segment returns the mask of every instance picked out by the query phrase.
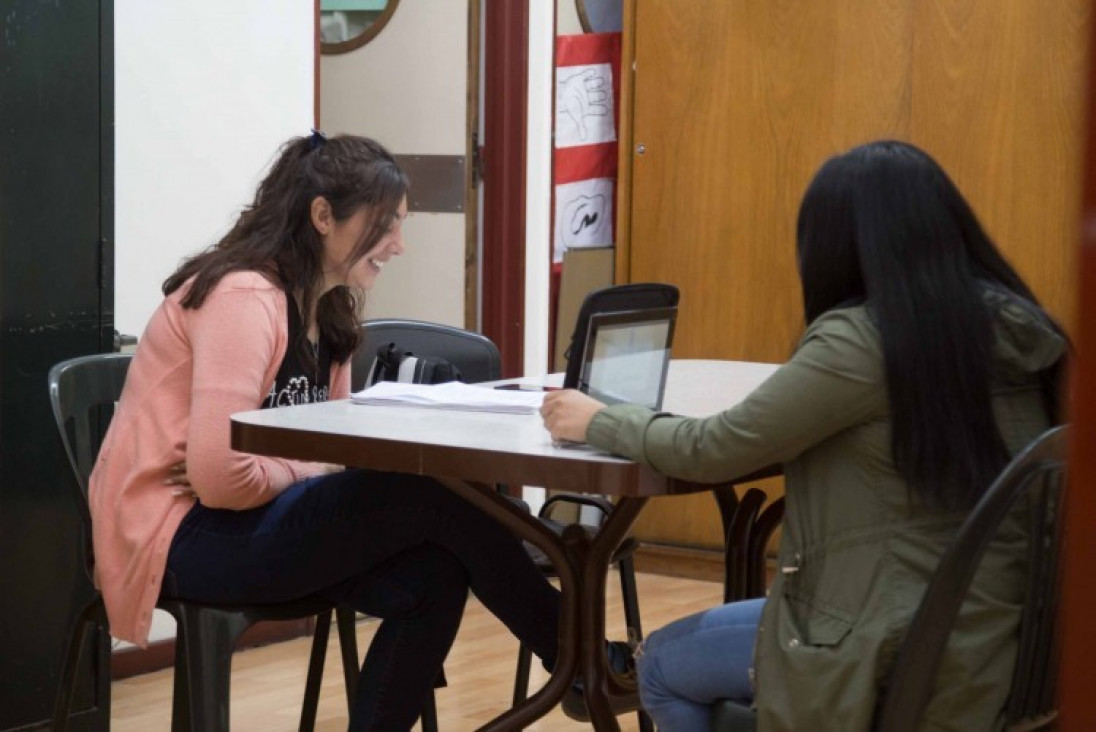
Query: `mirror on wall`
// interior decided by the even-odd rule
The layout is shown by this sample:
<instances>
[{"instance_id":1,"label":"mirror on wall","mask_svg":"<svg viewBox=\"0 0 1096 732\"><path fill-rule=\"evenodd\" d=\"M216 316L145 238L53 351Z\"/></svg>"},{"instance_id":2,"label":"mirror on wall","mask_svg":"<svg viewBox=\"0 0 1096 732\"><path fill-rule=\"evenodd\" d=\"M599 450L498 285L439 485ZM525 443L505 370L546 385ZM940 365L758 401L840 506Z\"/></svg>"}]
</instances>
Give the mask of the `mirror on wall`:
<instances>
[{"instance_id":1,"label":"mirror on wall","mask_svg":"<svg viewBox=\"0 0 1096 732\"><path fill-rule=\"evenodd\" d=\"M377 36L388 22L399 4L399 0L321 0L320 9L320 23L321 53L326 54L335 54L344 53L361 47Z\"/></svg>"},{"instance_id":2,"label":"mirror on wall","mask_svg":"<svg viewBox=\"0 0 1096 732\"><path fill-rule=\"evenodd\" d=\"M588 33L620 32L622 28L622 16L623 0L575 0L579 19L584 31Z\"/></svg>"}]
</instances>

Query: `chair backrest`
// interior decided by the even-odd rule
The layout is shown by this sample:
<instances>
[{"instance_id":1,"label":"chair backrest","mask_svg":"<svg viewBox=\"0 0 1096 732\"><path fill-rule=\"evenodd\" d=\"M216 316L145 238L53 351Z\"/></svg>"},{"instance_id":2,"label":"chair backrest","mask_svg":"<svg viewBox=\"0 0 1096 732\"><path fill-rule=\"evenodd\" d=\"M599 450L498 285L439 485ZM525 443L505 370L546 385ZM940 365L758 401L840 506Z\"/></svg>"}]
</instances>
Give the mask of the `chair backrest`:
<instances>
[{"instance_id":1,"label":"chair backrest","mask_svg":"<svg viewBox=\"0 0 1096 732\"><path fill-rule=\"evenodd\" d=\"M128 354L109 353L80 357L58 363L51 368L48 377L50 400L56 424L80 492L76 502L83 523L85 544L85 563L90 577L93 554L90 547L91 519L87 503L88 480L99 450L102 432L121 393L132 356Z\"/></svg>"},{"instance_id":2,"label":"chair backrest","mask_svg":"<svg viewBox=\"0 0 1096 732\"><path fill-rule=\"evenodd\" d=\"M586 343L591 316L597 313L604 313L676 307L679 300L679 289L672 285L660 283L630 283L601 289L588 294L581 305L575 324L570 343L565 353L567 360L567 366L564 379L564 386L577 388L582 367L582 351Z\"/></svg>"},{"instance_id":3,"label":"chair backrest","mask_svg":"<svg viewBox=\"0 0 1096 732\"><path fill-rule=\"evenodd\" d=\"M923 712L933 693L938 667L960 609L982 557L1004 518L1022 495L1029 495L1031 522L1029 538L1029 581L1019 635L1019 648L1006 714L1007 723L1053 717L1056 677L1057 636L1055 619L1059 589L1058 556L1065 480L1066 426L1050 429L1017 455L990 487L968 517L936 571L901 646L875 721L875 728L884 732L904 732L919 729Z\"/></svg>"},{"instance_id":4,"label":"chair backrest","mask_svg":"<svg viewBox=\"0 0 1096 732\"><path fill-rule=\"evenodd\" d=\"M352 361L352 388L356 391L362 388L379 348L391 343L420 357L441 357L457 366L466 384L501 379L501 358L498 349L492 341L481 334L447 325L422 321L399 319L374 319L362 324L363 340Z\"/></svg>"}]
</instances>

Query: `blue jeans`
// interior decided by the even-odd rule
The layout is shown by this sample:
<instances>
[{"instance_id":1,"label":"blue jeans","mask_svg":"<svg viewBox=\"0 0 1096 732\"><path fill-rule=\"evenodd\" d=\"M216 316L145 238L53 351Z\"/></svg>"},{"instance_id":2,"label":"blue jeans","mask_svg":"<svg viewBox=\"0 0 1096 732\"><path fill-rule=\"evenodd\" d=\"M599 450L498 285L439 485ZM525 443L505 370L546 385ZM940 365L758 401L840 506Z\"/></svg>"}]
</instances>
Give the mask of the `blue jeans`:
<instances>
[{"instance_id":1,"label":"blue jeans","mask_svg":"<svg viewBox=\"0 0 1096 732\"><path fill-rule=\"evenodd\" d=\"M165 587L178 598L211 603L279 603L315 593L383 619L362 666L350 724L350 730L409 730L420 712L457 632L469 588L526 645L550 667L555 662L560 596L537 569L520 542L505 527L436 481L416 476L351 470L299 481L265 506L243 511L212 509L196 504L183 520L170 549Z\"/></svg>"},{"instance_id":2,"label":"blue jeans","mask_svg":"<svg viewBox=\"0 0 1096 732\"><path fill-rule=\"evenodd\" d=\"M710 729L711 706L719 699L730 699L749 703L753 696L750 675L754 645L764 599L757 599L726 604L676 621L653 633L645 640L637 658L637 671L641 703L661 732L700 732Z\"/></svg>"}]
</instances>

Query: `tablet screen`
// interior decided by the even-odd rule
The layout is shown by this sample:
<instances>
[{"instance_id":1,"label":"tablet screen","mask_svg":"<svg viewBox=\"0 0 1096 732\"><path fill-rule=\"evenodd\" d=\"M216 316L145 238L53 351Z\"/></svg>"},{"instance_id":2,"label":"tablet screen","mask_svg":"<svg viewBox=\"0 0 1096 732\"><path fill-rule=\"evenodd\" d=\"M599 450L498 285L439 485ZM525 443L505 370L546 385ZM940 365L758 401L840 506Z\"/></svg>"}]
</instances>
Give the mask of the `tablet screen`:
<instances>
[{"instance_id":1,"label":"tablet screen","mask_svg":"<svg viewBox=\"0 0 1096 732\"><path fill-rule=\"evenodd\" d=\"M591 316L588 338L584 354L583 375L580 381L580 389L606 403L635 403L655 409L660 409L669 362L676 308L653 309L610 313L598 313Z\"/></svg>"}]
</instances>

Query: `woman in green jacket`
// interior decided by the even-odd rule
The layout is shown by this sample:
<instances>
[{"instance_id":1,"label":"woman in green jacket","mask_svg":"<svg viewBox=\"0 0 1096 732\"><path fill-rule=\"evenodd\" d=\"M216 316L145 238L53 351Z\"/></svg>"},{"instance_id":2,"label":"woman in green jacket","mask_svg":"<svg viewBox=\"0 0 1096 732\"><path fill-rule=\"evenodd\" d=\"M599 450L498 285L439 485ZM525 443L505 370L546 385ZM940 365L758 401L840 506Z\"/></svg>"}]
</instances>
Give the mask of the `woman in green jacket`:
<instances>
[{"instance_id":1,"label":"woman in green jacket","mask_svg":"<svg viewBox=\"0 0 1096 732\"><path fill-rule=\"evenodd\" d=\"M703 482L729 481L777 461L785 466L787 503L778 574L768 599L729 604L676 622L650 635L638 659L641 700L663 732L695 732L709 728L710 705L720 697L754 702L762 730L866 730L896 651L936 565L964 517L1012 454L1057 421L1057 384L1068 341L984 232L966 201L936 161L912 145L884 140L827 160L808 187L797 220L797 252L807 328L792 358L740 405L707 418L681 418L631 405L606 406L573 390L548 394L541 414L554 438L580 440L642 462L668 475ZM999 727L1015 657L1027 549L1022 517L1013 515L989 550L961 612L923 723L926 729L989 730Z\"/></svg>"}]
</instances>

